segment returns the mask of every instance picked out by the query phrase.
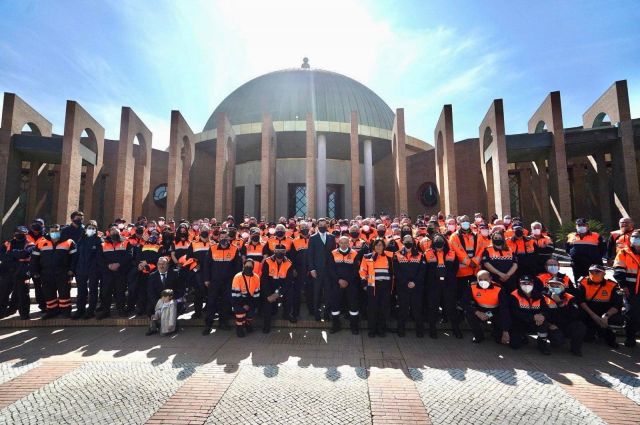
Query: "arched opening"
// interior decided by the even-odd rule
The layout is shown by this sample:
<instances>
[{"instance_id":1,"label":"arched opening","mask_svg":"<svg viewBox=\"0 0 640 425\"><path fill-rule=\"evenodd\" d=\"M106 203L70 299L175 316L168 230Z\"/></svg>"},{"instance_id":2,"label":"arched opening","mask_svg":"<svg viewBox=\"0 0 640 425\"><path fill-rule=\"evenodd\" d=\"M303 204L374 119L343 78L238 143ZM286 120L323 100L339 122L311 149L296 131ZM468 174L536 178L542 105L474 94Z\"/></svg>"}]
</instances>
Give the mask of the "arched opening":
<instances>
[{"instance_id":1,"label":"arched opening","mask_svg":"<svg viewBox=\"0 0 640 425\"><path fill-rule=\"evenodd\" d=\"M147 162L147 143L144 137L141 133L137 133L133 140L132 153L135 165L133 176L133 185L132 214L134 219L141 215L143 210L143 206L146 196L144 184Z\"/></svg>"},{"instance_id":2,"label":"arched opening","mask_svg":"<svg viewBox=\"0 0 640 425\"><path fill-rule=\"evenodd\" d=\"M592 127L594 128L603 127L608 127L612 125L611 119L609 117L606 113L602 112L595 117Z\"/></svg>"},{"instance_id":3,"label":"arched opening","mask_svg":"<svg viewBox=\"0 0 640 425\"><path fill-rule=\"evenodd\" d=\"M98 146L95 134L90 128L85 128L81 134L80 139L80 155L82 159L80 189L78 206L81 211L84 211L88 218L95 218L92 209L93 205L92 201L94 196L94 180L95 168L98 158Z\"/></svg>"},{"instance_id":4,"label":"arched opening","mask_svg":"<svg viewBox=\"0 0 640 425\"><path fill-rule=\"evenodd\" d=\"M27 135L31 135L40 136L41 132L37 125L31 122L27 122L23 127L21 131L21 134Z\"/></svg>"},{"instance_id":5,"label":"arched opening","mask_svg":"<svg viewBox=\"0 0 640 425\"><path fill-rule=\"evenodd\" d=\"M487 126L484 132L483 139L483 150L486 151L493 141L493 137L492 130L489 126Z\"/></svg>"},{"instance_id":6,"label":"arched opening","mask_svg":"<svg viewBox=\"0 0 640 425\"><path fill-rule=\"evenodd\" d=\"M546 132L548 131L546 123L544 121L540 120L537 124L535 129L535 133L539 133Z\"/></svg>"}]
</instances>

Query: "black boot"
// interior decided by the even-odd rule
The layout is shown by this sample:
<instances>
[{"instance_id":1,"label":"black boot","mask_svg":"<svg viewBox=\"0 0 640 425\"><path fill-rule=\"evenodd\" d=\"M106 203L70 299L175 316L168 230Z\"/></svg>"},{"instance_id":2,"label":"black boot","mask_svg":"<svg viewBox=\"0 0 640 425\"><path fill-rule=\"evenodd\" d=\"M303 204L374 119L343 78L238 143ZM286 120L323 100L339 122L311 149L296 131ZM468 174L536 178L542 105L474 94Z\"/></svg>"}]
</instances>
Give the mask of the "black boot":
<instances>
[{"instance_id":1,"label":"black boot","mask_svg":"<svg viewBox=\"0 0 640 425\"><path fill-rule=\"evenodd\" d=\"M78 309L71 315L71 319L73 320L77 320L85 317L85 312L82 310Z\"/></svg>"},{"instance_id":2,"label":"black boot","mask_svg":"<svg viewBox=\"0 0 640 425\"><path fill-rule=\"evenodd\" d=\"M207 325L206 325L202 332L202 335L205 336L209 335L211 331L211 326Z\"/></svg>"},{"instance_id":3,"label":"black boot","mask_svg":"<svg viewBox=\"0 0 640 425\"><path fill-rule=\"evenodd\" d=\"M463 337L463 335L458 325L454 325L452 331L453 334L456 339L462 339Z\"/></svg>"},{"instance_id":4,"label":"black boot","mask_svg":"<svg viewBox=\"0 0 640 425\"><path fill-rule=\"evenodd\" d=\"M546 355L550 355L551 353L549 346L549 342L546 338L538 337L537 339L537 343L538 349L542 354Z\"/></svg>"},{"instance_id":5,"label":"black boot","mask_svg":"<svg viewBox=\"0 0 640 425\"><path fill-rule=\"evenodd\" d=\"M245 337L246 333L245 334L245 329L243 325L236 325L236 332L237 336L241 338Z\"/></svg>"},{"instance_id":6,"label":"black boot","mask_svg":"<svg viewBox=\"0 0 640 425\"><path fill-rule=\"evenodd\" d=\"M42 315L41 319L44 320L48 320L53 318L57 316L58 314L58 310L56 309L52 309L54 310L48 310Z\"/></svg>"},{"instance_id":7,"label":"black boot","mask_svg":"<svg viewBox=\"0 0 640 425\"><path fill-rule=\"evenodd\" d=\"M330 329L329 333L332 334L339 332L341 329L341 322L339 316L333 316L332 321L332 325Z\"/></svg>"},{"instance_id":8,"label":"black boot","mask_svg":"<svg viewBox=\"0 0 640 425\"><path fill-rule=\"evenodd\" d=\"M429 335L431 339L437 339L438 337L437 330L435 326L434 325L430 325L429 330Z\"/></svg>"},{"instance_id":9,"label":"black boot","mask_svg":"<svg viewBox=\"0 0 640 425\"><path fill-rule=\"evenodd\" d=\"M397 329L397 333L398 337L405 337L406 334L405 329L405 325L404 321L398 321Z\"/></svg>"},{"instance_id":10,"label":"black boot","mask_svg":"<svg viewBox=\"0 0 640 425\"><path fill-rule=\"evenodd\" d=\"M352 316L350 319L350 329L352 334L354 335L358 335L359 333L359 324L358 317L356 316Z\"/></svg>"}]
</instances>

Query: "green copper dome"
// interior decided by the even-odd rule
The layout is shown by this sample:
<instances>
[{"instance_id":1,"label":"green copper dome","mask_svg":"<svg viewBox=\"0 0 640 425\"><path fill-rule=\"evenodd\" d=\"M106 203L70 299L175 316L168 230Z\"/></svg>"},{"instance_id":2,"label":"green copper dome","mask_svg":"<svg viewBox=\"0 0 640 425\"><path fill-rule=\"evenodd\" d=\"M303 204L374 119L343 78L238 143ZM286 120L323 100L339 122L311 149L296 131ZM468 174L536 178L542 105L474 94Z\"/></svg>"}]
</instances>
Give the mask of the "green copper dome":
<instances>
[{"instance_id":1,"label":"green copper dome","mask_svg":"<svg viewBox=\"0 0 640 425\"><path fill-rule=\"evenodd\" d=\"M232 125L262 122L262 112L270 112L274 121L305 121L307 112L314 112L314 121L323 121L349 123L352 109L359 113L359 124L384 129L391 130L393 124L394 114L390 107L374 92L359 82L340 74L323 70L301 68L283 70L269 73L251 80L233 91L215 110L204 127L204 131L216 129L216 116L222 112L226 113Z\"/></svg>"}]
</instances>

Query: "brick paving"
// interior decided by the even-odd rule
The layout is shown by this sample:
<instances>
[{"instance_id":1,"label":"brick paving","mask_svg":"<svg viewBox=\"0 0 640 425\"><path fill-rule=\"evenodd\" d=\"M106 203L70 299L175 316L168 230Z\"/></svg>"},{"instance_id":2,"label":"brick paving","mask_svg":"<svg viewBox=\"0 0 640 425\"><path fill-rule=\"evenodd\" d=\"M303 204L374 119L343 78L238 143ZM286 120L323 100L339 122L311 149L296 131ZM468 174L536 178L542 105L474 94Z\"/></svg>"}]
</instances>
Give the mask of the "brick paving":
<instances>
[{"instance_id":1,"label":"brick paving","mask_svg":"<svg viewBox=\"0 0 640 425\"><path fill-rule=\"evenodd\" d=\"M552 356L541 356L532 345L517 351L486 341L479 346L471 343L468 333L459 341L443 330L438 340L396 337L370 339L365 335L353 336L347 331L332 335L321 329L282 328L267 335L257 332L239 340L232 331L216 331L201 337L199 329L187 328L172 337L146 336L140 327L46 328L0 329L0 424L28 423L83 424L119 423L134 424L360 423L365 424L525 423L637 424L640 416L639 384L640 362L637 349L610 349L598 344L586 344L583 359L568 355L566 348L553 350Z\"/></svg>"}]
</instances>

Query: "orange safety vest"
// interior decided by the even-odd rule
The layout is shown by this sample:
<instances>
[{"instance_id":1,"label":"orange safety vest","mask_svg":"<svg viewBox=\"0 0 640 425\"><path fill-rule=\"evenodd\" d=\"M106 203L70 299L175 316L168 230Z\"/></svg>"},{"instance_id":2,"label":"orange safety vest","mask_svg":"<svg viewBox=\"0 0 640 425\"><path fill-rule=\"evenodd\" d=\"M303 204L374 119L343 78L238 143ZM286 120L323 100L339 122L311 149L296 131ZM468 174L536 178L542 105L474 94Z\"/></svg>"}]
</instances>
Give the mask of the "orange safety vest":
<instances>
[{"instance_id":1,"label":"orange safety vest","mask_svg":"<svg viewBox=\"0 0 640 425\"><path fill-rule=\"evenodd\" d=\"M474 300L477 306L484 308L491 309L497 308L499 305L499 297L501 289L498 285L493 285L486 289L480 288L477 283L472 283L470 286L471 293Z\"/></svg>"},{"instance_id":2,"label":"orange safety vest","mask_svg":"<svg viewBox=\"0 0 640 425\"><path fill-rule=\"evenodd\" d=\"M307 238L297 237L299 238L294 239L293 242L293 246L296 252L306 251L308 248L309 239Z\"/></svg>"},{"instance_id":3,"label":"orange safety vest","mask_svg":"<svg viewBox=\"0 0 640 425\"><path fill-rule=\"evenodd\" d=\"M545 300L549 308L553 308L564 307L569 304L569 303L574 297L574 296L570 294L565 292L562 300L559 304L549 296L545 296Z\"/></svg>"},{"instance_id":4,"label":"orange safety vest","mask_svg":"<svg viewBox=\"0 0 640 425\"><path fill-rule=\"evenodd\" d=\"M229 262L234 260L237 254L238 250L237 246L231 245L226 249L217 249L217 245L210 247L211 257L213 261L218 262ZM212 248L216 247L216 249Z\"/></svg>"},{"instance_id":5,"label":"orange safety vest","mask_svg":"<svg viewBox=\"0 0 640 425\"><path fill-rule=\"evenodd\" d=\"M510 294L517 299L519 307L522 309L531 310L540 310L542 307L542 297L536 300L529 298L524 297L520 295L517 289Z\"/></svg>"},{"instance_id":6,"label":"orange safety vest","mask_svg":"<svg viewBox=\"0 0 640 425\"><path fill-rule=\"evenodd\" d=\"M625 283L629 286L635 285L635 294L640 293L640 275L639 271L640 265L640 254L635 254L630 248L625 246L618 251L614 263L614 268L624 269L625 273Z\"/></svg>"},{"instance_id":7,"label":"orange safety vest","mask_svg":"<svg viewBox=\"0 0 640 425\"><path fill-rule=\"evenodd\" d=\"M595 232L589 232L583 236L579 236L576 232L569 234L567 241L567 243L574 245L588 245L599 246L599 234Z\"/></svg>"},{"instance_id":8,"label":"orange safety vest","mask_svg":"<svg viewBox=\"0 0 640 425\"><path fill-rule=\"evenodd\" d=\"M287 252L291 249L293 240L290 238L285 237L284 239L280 240L279 240L275 237L273 237L268 239L268 244L270 251L274 251L276 246L280 244L284 246Z\"/></svg>"},{"instance_id":9,"label":"orange safety vest","mask_svg":"<svg viewBox=\"0 0 640 425\"><path fill-rule=\"evenodd\" d=\"M478 237L474 232L462 232L456 231L451 234L449 241L450 246L455 253L460 264L459 268L457 272L457 277L464 277L474 275L477 267L470 267L471 260L475 260L478 265L479 261L478 255L477 251Z\"/></svg>"},{"instance_id":10,"label":"orange safety vest","mask_svg":"<svg viewBox=\"0 0 640 425\"><path fill-rule=\"evenodd\" d=\"M374 294L375 296L376 281L392 281L391 259L390 261L391 253L386 253L383 255L377 255L374 254L369 257L364 258L361 264L359 272L360 278L367 281L367 285L374 288ZM375 260L372 258L375 255Z\"/></svg>"},{"instance_id":11,"label":"orange safety vest","mask_svg":"<svg viewBox=\"0 0 640 425\"><path fill-rule=\"evenodd\" d=\"M262 271L262 262L264 255L264 248L266 244L260 241L256 246L253 242L249 242L251 243L245 244L245 248L247 256L247 258L250 258L254 260L253 265L254 263L253 270L254 274L261 275Z\"/></svg>"},{"instance_id":12,"label":"orange safety vest","mask_svg":"<svg viewBox=\"0 0 640 425\"><path fill-rule=\"evenodd\" d=\"M250 296L255 298L259 296L260 286L260 277L254 273L252 276L245 276L242 272L238 272L234 277L232 281L232 297Z\"/></svg>"},{"instance_id":13,"label":"orange safety vest","mask_svg":"<svg viewBox=\"0 0 640 425\"><path fill-rule=\"evenodd\" d=\"M506 243L510 250L516 255L521 254L532 254L535 250L535 244L532 240L527 238L518 239L514 240L513 238L506 238Z\"/></svg>"},{"instance_id":14,"label":"orange safety vest","mask_svg":"<svg viewBox=\"0 0 640 425\"><path fill-rule=\"evenodd\" d=\"M282 262L278 264L274 257L268 257L264 262L263 269L265 266L269 276L273 279L285 279L287 276L289 270L292 266L292 262L288 258L284 258Z\"/></svg>"},{"instance_id":15,"label":"orange safety vest","mask_svg":"<svg viewBox=\"0 0 640 425\"><path fill-rule=\"evenodd\" d=\"M586 277L580 281L580 285L584 287L585 291L585 302L594 302L603 303L610 302L613 294L617 287L617 283L607 279L603 280L600 284L593 284L589 283L588 278Z\"/></svg>"},{"instance_id":16,"label":"orange safety vest","mask_svg":"<svg viewBox=\"0 0 640 425\"><path fill-rule=\"evenodd\" d=\"M345 254L341 252L337 248L332 251L333 260L336 264L340 263L347 264L354 264L356 258L358 254L355 250L351 249Z\"/></svg>"}]
</instances>

